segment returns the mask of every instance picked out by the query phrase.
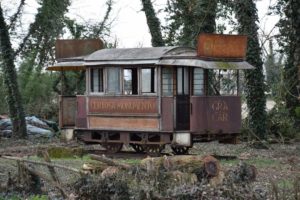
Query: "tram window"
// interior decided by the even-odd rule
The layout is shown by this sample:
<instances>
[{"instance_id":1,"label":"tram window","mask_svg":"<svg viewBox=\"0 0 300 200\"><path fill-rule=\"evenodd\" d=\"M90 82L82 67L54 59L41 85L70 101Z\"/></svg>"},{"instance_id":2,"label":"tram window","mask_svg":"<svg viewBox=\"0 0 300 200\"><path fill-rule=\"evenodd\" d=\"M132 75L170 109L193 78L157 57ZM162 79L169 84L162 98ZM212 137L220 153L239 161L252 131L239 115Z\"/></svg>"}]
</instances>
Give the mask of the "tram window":
<instances>
[{"instance_id":1,"label":"tram window","mask_svg":"<svg viewBox=\"0 0 300 200\"><path fill-rule=\"evenodd\" d=\"M165 96L171 96L173 93L173 72L172 68L169 68L165 67L163 68L162 69L162 94Z\"/></svg>"},{"instance_id":2,"label":"tram window","mask_svg":"<svg viewBox=\"0 0 300 200\"><path fill-rule=\"evenodd\" d=\"M141 71L141 89L142 93L155 93L155 68L142 68Z\"/></svg>"},{"instance_id":3,"label":"tram window","mask_svg":"<svg viewBox=\"0 0 300 200\"><path fill-rule=\"evenodd\" d=\"M128 95L137 95L138 93L138 83L137 68L131 68L129 69L124 69L123 74L123 83L124 85L123 90L124 88L123 94Z\"/></svg>"},{"instance_id":4,"label":"tram window","mask_svg":"<svg viewBox=\"0 0 300 200\"><path fill-rule=\"evenodd\" d=\"M120 68L116 67L110 67L108 68L107 69L107 93L114 94L120 94Z\"/></svg>"},{"instance_id":5,"label":"tram window","mask_svg":"<svg viewBox=\"0 0 300 200\"><path fill-rule=\"evenodd\" d=\"M193 93L195 96L199 96L204 94L204 70L200 68L194 68L193 79Z\"/></svg>"},{"instance_id":6,"label":"tram window","mask_svg":"<svg viewBox=\"0 0 300 200\"><path fill-rule=\"evenodd\" d=\"M103 69L99 68L97 69L91 69L91 85L90 83L91 88L91 92L103 92Z\"/></svg>"}]
</instances>

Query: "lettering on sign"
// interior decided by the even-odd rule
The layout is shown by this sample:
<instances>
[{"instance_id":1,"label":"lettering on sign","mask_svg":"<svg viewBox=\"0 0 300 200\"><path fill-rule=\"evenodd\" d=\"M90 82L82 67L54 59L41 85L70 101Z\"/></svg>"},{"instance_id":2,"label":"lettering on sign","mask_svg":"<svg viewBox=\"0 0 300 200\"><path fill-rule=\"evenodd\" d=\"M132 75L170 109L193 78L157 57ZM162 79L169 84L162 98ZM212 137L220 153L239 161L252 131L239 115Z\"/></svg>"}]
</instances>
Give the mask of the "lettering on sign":
<instances>
[{"instance_id":1,"label":"lettering on sign","mask_svg":"<svg viewBox=\"0 0 300 200\"><path fill-rule=\"evenodd\" d=\"M229 110L228 104L223 100L216 100L212 102L210 108L211 106L212 114L212 120L218 122L228 122L229 120L228 112Z\"/></svg>"},{"instance_id":2,"label":"lettering on sign","mask_svg":"<svg viewBox=\"0 0 300 200\"><path fill-rule=\"evenodd\" d=\"M102 100L100 99L96 100L96 99L90 101L90 111L92 112L113 113L153 113L157 112L157 110L156 101L150 100L121 100L117 101L113 100L106 100L108 99Z\"/></svg>"}]
</instances>

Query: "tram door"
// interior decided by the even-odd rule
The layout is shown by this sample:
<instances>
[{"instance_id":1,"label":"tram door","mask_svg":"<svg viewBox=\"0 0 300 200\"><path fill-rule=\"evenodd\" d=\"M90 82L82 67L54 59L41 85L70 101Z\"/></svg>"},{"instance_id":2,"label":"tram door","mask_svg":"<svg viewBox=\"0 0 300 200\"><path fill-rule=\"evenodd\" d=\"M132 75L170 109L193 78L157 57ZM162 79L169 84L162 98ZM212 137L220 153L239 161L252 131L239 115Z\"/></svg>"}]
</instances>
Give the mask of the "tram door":
<instances>
[{"instance_id":1,"label":"tram door","mask_svg":"<svg viewBox=\"0 0 300 200\"><path fill-rule=\"evenodd\" d=\"M190 126L190 101L189 88L189 68L187 67L178 67L177 70L177 78L176 85L177 83L176 102L176 130L189 130Z\"/></svg>"}]
</instances>

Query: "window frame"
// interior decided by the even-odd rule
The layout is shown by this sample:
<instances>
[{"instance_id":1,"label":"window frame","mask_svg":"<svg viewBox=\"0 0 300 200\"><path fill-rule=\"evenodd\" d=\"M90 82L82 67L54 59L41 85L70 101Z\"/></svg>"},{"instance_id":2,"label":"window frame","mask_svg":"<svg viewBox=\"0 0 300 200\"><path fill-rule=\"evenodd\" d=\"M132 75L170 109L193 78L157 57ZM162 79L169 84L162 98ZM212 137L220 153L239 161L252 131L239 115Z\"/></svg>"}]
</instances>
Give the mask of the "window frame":
<instances>
[{"instance_id":1,"label":"window frame","mask_svg":"<svg viewBox=\"0 0 300 200\"><path fill-rule=\"evenodd\" d=\"M94 95L104 95L105 93L105 81L106 83L104 74L105 72L105 68L101 67L91 67L89 70L89 77L88 81L89 85L89 94ZM94 87L93 84L93 74L94 70L97 70L95 69L103 71L102 72L102 91L93 91L92 88ZM100 80L99 81L100 83ZM100 84L99 85L100 87Z\"/></svg>"},{"instance_id":2,"label":"window frame","mask_svg":"<svg viewBox=\"0 0 300 200\"><path fill-rule=\"evenodd\" d=\"M140 67L139 70L139 76L138 83L140 83L139 86L139 95L149 96L153 95L151 96L157 95L157 89L158 91L157 84L158 86L157 81L157 67L153 66L154 67L148 66L146 67ZM154 92L144 92L142 91L143 87L142 72L143 69L150 69L154 71L153 74L153 87ZM152 82L152 72L150 76L150 81ZM151 84L152 86L152 83L149 84ZM151 88L150 89L151 91Z\"/></svg>"}]
</instances>

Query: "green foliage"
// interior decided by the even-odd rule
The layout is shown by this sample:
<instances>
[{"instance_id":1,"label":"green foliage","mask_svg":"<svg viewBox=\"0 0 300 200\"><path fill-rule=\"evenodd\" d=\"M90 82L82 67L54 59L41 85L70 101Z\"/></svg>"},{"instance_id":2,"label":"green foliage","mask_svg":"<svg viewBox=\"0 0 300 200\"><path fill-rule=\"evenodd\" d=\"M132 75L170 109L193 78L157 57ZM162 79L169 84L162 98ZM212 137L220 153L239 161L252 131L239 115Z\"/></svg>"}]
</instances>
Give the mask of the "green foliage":
<instances>
[{"instance_id":1,"label":"green foliage","mask_svg":"<svg viewBox=\"0 0 300 200\"><path fill-rule=\"evenodd\" d=\"M30 59L23 62L20 67L19 72L19 77L18 77L20 85L20 89L23 97L23 101L27 115L34 115L46 119L53 119L53 117L57 115L58 109L58 100L56 94L52 89L53 83L57 76L57 74L48 72L43 72L35 68L35 64Z\"/></svg>"},{"instance_id":2,"label":"green foliage","mask_svg":"<svg viewBox=\"0 0 300 200\"><path fill-rule=\"evenodd\" d=\"M300 101L296 98L299 96L299 92L297 88L299 84L298 75L298 68L300 64L300 37L299 39L300 31L300 2L296 0L278 0L277 4L273 9L274 13L281 16L279 23L277 25L281 33L278 36L278 42L281 48L281 53L286 55L284 70L285 71L284 75L286 88L287 91L285 99L287 108L289 109L290 114L295 120L295 125L299 127L300 125L295 112L296 107L300 106Z\"/></svg>"},{"instance_id":3,"label":"green foliage","mask_svg":"<svg viewBox=\"0 0 300 200\"><path fill-rule=\"evenodd\" d=\"M298 200L300 197L300 178L298 177L297 177L293 180L283 180L276 182L272 181L270 185L271 185L271 187L270 198L276 200L291 200L293 199Z\"/></svg>"},{"instance_id":4,"label":"green foliage","mask_svg":"<svg viewBox=\"0 0 300 200\"><path fill-rule=\"evenodd\" d=\"M278 104L268 113L267 128L269 134L274 136L279 137L284 140L284 139L289 138L295 138L297 133L297 131L294 127L294 119L289 115L289 111L286 108L284 104Z\"/></svg>"},{"instance_id":5,"label":"green foliage","mask_svg":"<svg viewBox=\"0 0 300 200\"><path fill-rule=\"evenodd\" d=\"M266 71L266 81L268 89L271 93L271 96L276 98L277 95L279 95L277 89L278 84L280 84L283 68L283 62L282 64L283 58L283 54L277 55L273 49L273 40L270 40L269 43L269 52L264 63Z\"/></svg>"},{"instance_id":6,"label":"green foliage","mask_svg":"<svg viewBox=\"0 0 300 200\"><path fill-rule=\"evenodd\" d=\"M143 10L145 13L147 21L148 26L152 37L151 39L152 45L153 47L164 46L165 44L162 37L160 21L156 15L155 11L152 4L151 0L141 0L143 6Z\"/></svg>"},{"instance_id":7,"label":"green foliage","mask_svg":"<svg viewBox=\"0 0 300 200\"><path fill-rule=\"evenodd\" d=\"M168 14L166 18L167 24L164 28L165 34L166 39L165 40L168 45L177 45L190 46L195 47L199 33L211 33L215 32L216 26L216 21L215 23L217 8L217 0L180 0L168 0L167 5L165 12Z\"/></svg>"},{"instance_id":8,"label":"green foliage","mask_svg":"<svg viewBox=\"0 0 300 200\"><path fill-rule=\"evenodd\" d=\"M68 7L70 4L70 0L39 0L40 8L38 8L38 12L35 17L35 21L30 25L29 30L27 34L24 38L21 44L16 53L22 52L22 56L26 57L30 55L31 57L34 50L34 60L38 62L39 67L43 67L44 63L48 61L54 61L54 51L55 41L62 33L64 25L64 14L68 11Z\"/></svg>"},{"instance_id":9,"label":"green foliage","mask_svg":"<svg viewBox=\"0 0 300 200\"><path fill-rule=\"evenodd\" d=\"M244 34L248 35L248 47L247 51L246 60L256 68L252 70L245 71L246 87L245 91L246 95L247 104L249 111L249 126L253 133L257 135L261 139L266 139L267 136L266 131L266 121L267 117L266 112L266 104L265 87L263 71L263 64L261 56L261 50L258 38L258 27L256 23L258 20L257 10L255 4L252 0L237 0L235 3L235 7L236 15L239 25L238 30L240 34Z\"/></svg>"}]
</instances>

